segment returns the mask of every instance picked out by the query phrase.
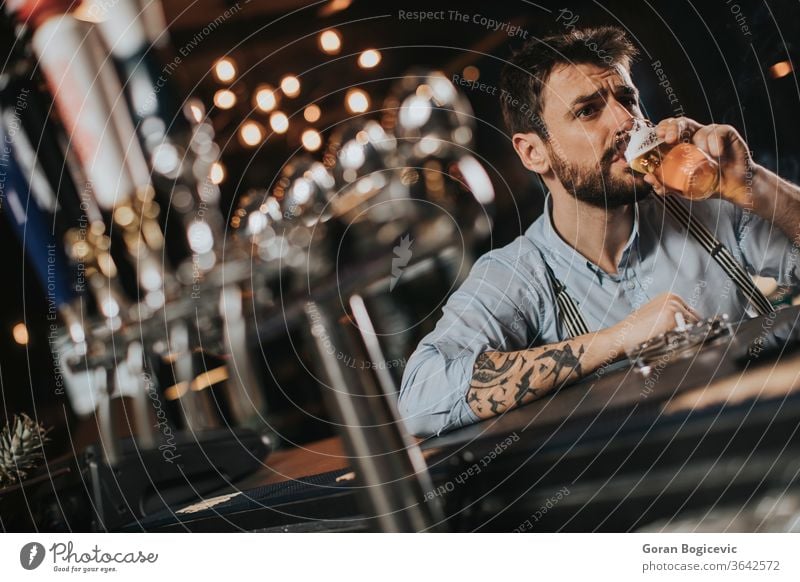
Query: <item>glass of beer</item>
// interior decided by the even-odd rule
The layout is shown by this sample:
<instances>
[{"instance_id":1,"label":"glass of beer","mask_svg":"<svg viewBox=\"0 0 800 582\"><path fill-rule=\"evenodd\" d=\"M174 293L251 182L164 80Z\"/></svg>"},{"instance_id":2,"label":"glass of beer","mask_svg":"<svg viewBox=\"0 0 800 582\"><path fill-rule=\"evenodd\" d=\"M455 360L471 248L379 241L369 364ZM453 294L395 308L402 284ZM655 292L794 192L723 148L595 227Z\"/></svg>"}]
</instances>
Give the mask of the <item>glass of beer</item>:
<instances>
[{"instance_id":1,"label":"glass of beer","mask_svg":"<svg viewBox=\"0 0 800 582\"><path fill-rule=\"evenodd\" d=\"M719 188L719 164L692 143L686 142L670 145L657 136L655 127L650 121L643 119L635 119L629 134L629 140L625 153L625 157L632 169L641 173L652 174L669 190L676 191L686 198L696 200L709 198Z\"/></svg>"}]
</instances>

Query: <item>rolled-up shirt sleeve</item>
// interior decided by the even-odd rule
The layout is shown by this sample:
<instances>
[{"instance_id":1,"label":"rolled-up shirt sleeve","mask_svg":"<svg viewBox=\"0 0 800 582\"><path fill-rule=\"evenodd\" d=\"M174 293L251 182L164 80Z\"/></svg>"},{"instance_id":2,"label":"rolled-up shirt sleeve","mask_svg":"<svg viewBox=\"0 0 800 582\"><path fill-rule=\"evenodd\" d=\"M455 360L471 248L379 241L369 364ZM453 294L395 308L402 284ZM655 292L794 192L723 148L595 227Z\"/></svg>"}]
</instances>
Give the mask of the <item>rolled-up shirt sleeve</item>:
<instances>
[{"instance_id":1,"label":"rolled-up shirt sleeve","mask_svg":"<svg viewBox=\"0 0 800 582\"><path fill-rule=\"evenodd\" d=\"M512 258L502 257L494 251L479 259L462 285L450 298L443 309L443 313L434 330L423 339L407 363L404 373L398 403L399 409L408 429L416 435L428 436L475 422L479 419L468 405L466 398L476 357L486 351L512 351L526 348L541 316L543 307L540 294L534 281L524 275Z\"/></svg>"},{"instance_id":2,"label":"rolled-up shirt sleeve","mask_svg":"<svg viewBox=\"0 0 800 582\"><path fill-rule=\"evenodd\" d=\"M796 291L800 286L800 250L781 229L770 222L752 212L737 207L737 236L740 248L745 259L748 272L765 277L771 277L777 280L778 284L793 287Z\"/></svg>"}]
</instances>

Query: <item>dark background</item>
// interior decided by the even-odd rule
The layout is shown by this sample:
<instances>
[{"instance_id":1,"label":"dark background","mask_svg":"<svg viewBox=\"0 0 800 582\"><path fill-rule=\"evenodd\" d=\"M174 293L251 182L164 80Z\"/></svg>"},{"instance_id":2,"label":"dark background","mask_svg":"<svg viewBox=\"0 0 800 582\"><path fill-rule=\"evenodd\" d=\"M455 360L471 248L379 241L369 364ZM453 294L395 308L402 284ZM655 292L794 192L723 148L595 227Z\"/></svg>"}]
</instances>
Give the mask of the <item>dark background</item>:
<instances>
[{"instance_id":1,"label":"dark background","mask_svg":"<svg viewBox=\"0 0 800 582\"><path fill-rule=\"evenodd\" d=\"M519 36L511 38L503 31L493 32L477 24L450 20L419 22L398 19L398 10L454 10L516 24L535 37L564 30L563 21L556 22L562 8L579 17L576 25L614 24L627 29L643 53L632 70L648 116L656 120L673 115L675 104L670 104L653 71L652 63L659 60L685 114L703 123L730 123L740 130L758 161L791 181L799 182L800 89L795 71L777 79L770 68L781 61L796 62L800 40L800 5L796 2L717 1L701 2L528 2L521 0L489 2L364 2L335 2L312 3L293 0L254 0L244 4L184 57L173 75L184 95L197 95L211 109L214 92L222 87L210 73L214 61L227 54L237 62L239 74L230 87L239 97L237 106L229 111L211 110L228 177L222 185L226 214L235 204L236 197L251 188L269 188L282 164L300 148L300 132L312 124L325 135L349 115L342 105L346 89L357 84L369 93L372 104L368 116L381 118L380 106L392 82L414 65L442 70L449 76L472 64L480 70L480 81L497 86L502 62L522 40ZM0 390L2 397L1 423L14 412L37 410L39 417L52 425L73 422L64 401L54 397L44 297L24 262L22 250L4 221L0 221L0 240L5 272L0 314ZM485 158L498 196L494 236L479 252L507 243L522 232L541 212L542 197L534 178L520 167L503 128L496 97L464 88L477 116L477 153ZM296 99L284 99L279 107L291 117L290 130L284 135L272 135L258 148L244 148L235 135L241 123L252 116L267 126L267 116L252 109L250 95L262 82L276 86L287 72L299 76L303 90ZM187 46L205 26L237 3L220 0L165 0L174 50ZM328 27L336 27L343 36L342 51L336 56L324 55L317 46L317 34ZM364 71L354 65L360 50L377 47L384 57L378 67ZM11 332L13 325L25 320L31 337L28 347L15 344ZM313 124L303 121L302 110L311 101L321 106L322 118ZM306 393L305 412L323 413L313 391ZM279 365L292 368L294 360L286 359Z\"/></svg>"}]
</instances>

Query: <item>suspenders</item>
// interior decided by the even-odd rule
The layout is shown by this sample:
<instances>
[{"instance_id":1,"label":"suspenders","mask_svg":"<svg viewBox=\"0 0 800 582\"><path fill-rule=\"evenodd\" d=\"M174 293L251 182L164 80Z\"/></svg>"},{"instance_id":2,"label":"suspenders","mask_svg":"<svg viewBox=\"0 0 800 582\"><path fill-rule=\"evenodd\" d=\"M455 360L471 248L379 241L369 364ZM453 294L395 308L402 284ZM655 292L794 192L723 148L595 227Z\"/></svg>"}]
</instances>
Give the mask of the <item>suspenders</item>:
<instances>
[{"instance_id":1,"label":"suspenders","mask_svg":"<svg viewBox=\"0 0 800 582\"><path fill-rule=\"evenodd\" d=\"M558 315L571 338L589 333L590 331L578 307L572 298L570 297L562 283L556 278L550 267L545 260L545 264L547 275L555 294L558 307Z\"/></svg>"},{"instance_id":2,"label":"suspenders","mask_svg":"<svg viewBox=\"0 0 800 582\"><path fill-rule=\"evenodd\" d=\"M765 295L759 290L743 267L737 262L729 250L701 223L693 219L683 204L675 198L670 196L660 196L666 209L677 221L687 228L690 233L722 268L752 305L759 315L765 315L774 311L773 307Z\"/></svg>"},{"instance_id":3,"label":"suspenders","mask_svg":"<svg viewBox=\"0 0 800 582\"><path fill-rule=\"evenodd\" d=\"M689 233L712 257L721 267L761 316L775 311L767 298L756 286L746 271L735 259L729 250L702 224L693 219L683 204L672 196L659 196L667 210L673 218L687 229ZM558 280L545 260L546 271L557 300L559 318L571 338L591 332L577 305L567 292L563 284Z\"/></svg>"}]
</instances>

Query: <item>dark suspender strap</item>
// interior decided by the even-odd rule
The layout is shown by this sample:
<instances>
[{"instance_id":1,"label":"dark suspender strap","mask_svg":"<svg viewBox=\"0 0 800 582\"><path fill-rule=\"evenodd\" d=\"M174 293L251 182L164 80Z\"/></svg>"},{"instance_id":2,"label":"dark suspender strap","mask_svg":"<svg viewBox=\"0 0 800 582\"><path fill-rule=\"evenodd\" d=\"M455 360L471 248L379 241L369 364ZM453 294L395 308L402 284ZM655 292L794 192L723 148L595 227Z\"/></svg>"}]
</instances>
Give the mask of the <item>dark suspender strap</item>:
<instances>
[{"instance_id":1,"label":"dark suspender strap","mask_svg":"<svg viewBox=\"0 0 800 582\"><path fill-rule=\"evenodd\" d=\"M749 275L733 256L729 250L701 223L692 219L691 215L682 203L672 196L659 196L667 210L674 219L685 227L688 231L721 267L760 315L765 315L775 310L766 296L759 290ZM577 305L567 292L564 286L555 276L544 257L544 253L541 253L548 277L556 297L559 317L571 337L591 333Z\"/></svg>"},{"instance_id":2,"label":"dark suspender strap","mask_svg":"<svg viewBox=\"0 0 800 582\"><path fill-rule=\"evenodd\" d=\"M570 337L574 337L590 333L590 331L577 305L567 292L565 286L555 277L542 252L542 257L548 277L555 294L558 307L558 314Z\"/></svg>"},{"instance_id":3,"label":"dark suspender strap","mask_svg":"<svg viewBox=\"0 0 800 582\"><path fill-rule=\"evenodd\" d=\"M693 220L687 208L673 196L657 196L662 200L667 211L688 230L691 235L708 251L714 260L718 263L760 315L765 315L775 310L769 300L757 287L750 276L729 251L703 224L698 221Z\"/></svg>"}]
</instances>

